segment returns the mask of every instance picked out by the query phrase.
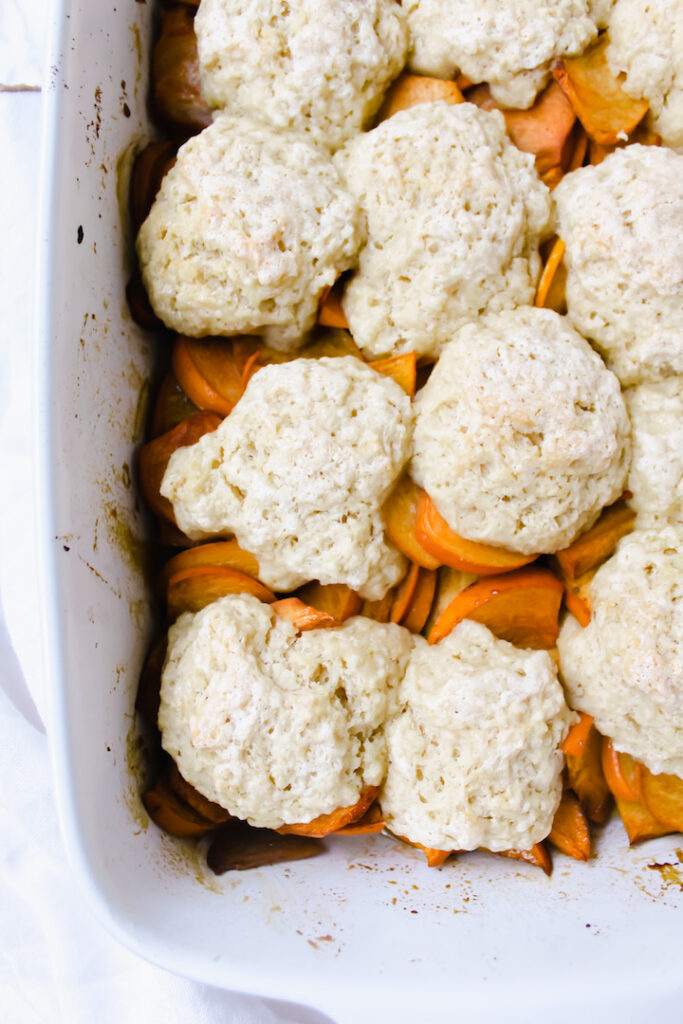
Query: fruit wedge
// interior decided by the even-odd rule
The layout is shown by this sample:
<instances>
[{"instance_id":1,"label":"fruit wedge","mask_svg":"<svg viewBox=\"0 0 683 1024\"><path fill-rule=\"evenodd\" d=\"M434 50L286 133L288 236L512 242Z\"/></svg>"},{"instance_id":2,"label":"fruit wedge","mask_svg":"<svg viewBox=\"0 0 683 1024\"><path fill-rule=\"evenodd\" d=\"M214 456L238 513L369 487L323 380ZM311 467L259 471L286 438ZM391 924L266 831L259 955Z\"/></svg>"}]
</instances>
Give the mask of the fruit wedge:
<instances>
[{"instance_id":1,"label":"fruit wedge","mask_svg":"<svg viewBox=\"0 0 683 1024\"><path fill-rule=\"evenodd\" d=\"M405 110L420 104L438 101L442 101L452 104L458 104L464 102L464 96L454 81L404 73L399 76L391 86L387 93L379 115L379 120L385 120L401 110Z\"/></svg>"},{"instance_id":2,"label":"fruit wedge","mask_svg":"<svg viewBox=\"0 0 683 1024\"><path fill-rule=\"evenodd\" d=\"M185 3L178 3L161 9L160 33L152 54L151 83L151 101L155 115L170 127L183 132L198 132L212 123L212 112L202 99L197 43L194 31L194 9Z\"/></svg>"},{"instance_id":3,"label":"fruit wedge","mask_svg":"<svg viewBox=\"0 0 683 1024\"><path fill-rule=\"evenodd\" d=\"M505 118L507 133L518 149L534 155L536 169L542 181L551 189L557 185L568 168L574 152L575 138L573 131L576 117L571 104L558 84L552 81L539 95L532 107L526 110L499 108L487 85L480 85L468 92L467 100L486 110L499 109Z\"/></svg>"},{"instance_id":4,"label":"fruit wedge","mask_svg":"<svg viewBox=\"0 0 683 1024\"><path fill-rule=\"evenodd\" d=\"M166 598L168 619L172 623L181 613L188 612L195 613L224 596L243 593L251 595L266 603L275 601L275 595L259 581L239 571L223 566L207 566L201 565L179 571L170 577L167 585Z\"/></svg>"},{"instance_id":5,"label":"fruit wedge","mask_svg":"<svg viewBox=\"0 0 683 1024\"><path fill-rule=\"evenodd\" d=\"M164 176L175 162L178 146L174 141L165 140L151 143L138 153L132 167L129 185L129 211L133 233L136 234L149 213Z\"/></svg>"},{"instance_id":6,"label":"fruit wedge","mask_svg":"<svg viewBox=\"0 0 683 1024\"><path fill-rule=\"evenodd\" d=\"M151 510L164 519L174 523L175 521L171 502L160 495L160 487L171 455L179 448L196 443L203 435L216 429L221 423L221 418L213 413L201 411L184 420L171 430L142 446L140 450L138 467L140 487L144 498Z\"/></svg>"},{"instance_id":7,"label":"fruit wedge","mask_svg":"<svg viewBox=\"0 0 683 1024\"><path fill-rule=\"evenodd\" d=\"M389 622L395 594L394 588L391 588L384 597L376 601L364 600L362 605L360 614L375 621L384 623Z\"/></svg>"},{"instance_id":8,"label":"fruit wedge","mask_svg":"<svg viewBox=\"0 0 683 1024\"><path fill-rule=\"evenodd\" d=\"M362 819L369 808L375 801L379 790L378 786L369 786L364 789L359 799L354 805L336 810L328 814L322 814L309 823L286 824L276 830L281 834L294 834L321 838Z\"/></svg>"},{"instance_id":9,"label":"fruit wedge","mask_svg":"<svg viewBox=\"0 0 683 1024\"><path fill-rule=\"evenodd\" d=\"M555 815L548 841L562 852L575 859L582 861L588 860L591 846L589 825L577 797L568 790L564 790L561 802Z\"/></svg>"},{"instance_id":10,"label":"fruit wedge","mask_svg":"<svg viewBox=\"0 0 683 1024\"><path fill-rule=\"evenodd\" d=\"M460 593L442 614L429 633L428 640L431 645L437 643L450 633L463 619L468 618L486 625L495 635L518 646L539 649L549 649L555 645L559 629L559 611L564 591L562 584L548 569L528 568L498 576L491 576L479 580Z\"/></svg>"},{"instance_id":11,"label":"fruit wedge","mask_svg":"<svg viewBox=\"0 0 683 1024\"><path fill-rule=\"evenodd\" d=\"M321 612L326 613L337 621L342 622L360 612L363 602L359 595L345 584L320 584L316 580L298 589L296 595L302 602Z\"/></svg>"},{"instance_id":12,"label":"fruit wedge","mask_svg":"<svg viewBox=\"0 0 683 1024\"><path fill-rule=\"evenodd\" d=\"M338 283L331 288L326 289L323 293L320 300L317 319L317 323L323 326L348 329L349 325L341 304L341 300L343 292L343 286Z\"/></svg>"},{"instance_id":13,"label":"fruit wedge","mask_svg":"<svg viewBox=\"0 0 683 1024\"><path fill-rule=\"evenodd\" d=\"M582 716L589 723L585 737L581 734L581 743L577 734L571 735L575 729L583 731L580 724L572 728L563 746L569 785L578 798L589 819L597 823L603 823L608 819L612 803L612 795L606 780L602 766L602 738L593 724L590 716Z\"/></svg>"},{"instance_id":14,"label":"fruit wedge","mask_svg":"<svg viewBox=\"0 0 683 1024\"><path fill-rule=\"evenodd\" d=\"M174 761L169 756L164 765L162 776L164 784L182 801L202 817L214 825L222 824L231 819L230 813L218 804L209 800L199 792L189 783L181 775Z\"/></svg>"},{"instance_id":15,"label":"fruit wedge","mask_svg":"<svg viewBox=\"0 0 683 1024\"><path fill-rule=\"evenodd\" d=\"M610 739L603 736L601 762L606 781L615 799L636 802L641 802L640 774L640 767L634 759L628 754L616 751Z\"/></svg>"},{"instance_id":16,"label":"fruit wedge","mask_svg":"<svg viewBox=\"0 0 683 1024\"><path fill-rule=\"evenodd\" d=\"M167 646L167 637L165 633L152 646L146 658L140 675L135 703L135 708L147 724L156 730L160 699L161 675L166 656Z\"/></svg>"},{"instance_id":17,"label":"fruit wedge","mask_svg":"<svg viewBox=\"0 0 683 1024\"><path fill-rule=\"evenodd\" d=\"M198 408L214 412L222 417L227 416L243 393L245 385L245 367L258 359L259 347L254 339L236 341L222 338L204 338L198 339L178 336L173 349L172 364L174 374L185 392Z\"/></svg>"},{"instance_id":18,"label":"fruit wedge","mask_svg":"<svg viewBox=\"0 0 683 1024\"><path fill-rule=\"evenodd\" d=\"M568 547L554 554L554 561L558 567L562 578L570 584L587 572L595 569L614 553L619 540L633 529L635 514L626 504L622 499L605 509L598 520L591 528L581 535Z\"/></svg>"},{"instance_id":19,"label":"fruit wedge","mask_svg":"<svg viewBox=\"0 0 683 1024\"><path fill-rule=\"evenodd\" d=\"M272 605L273 610L282 618L292 623L299 632L307 631L319 628L328 628L340 625L339 621L329 614L307 605L296 597L290 597L275 601Z\"/></svg>"},{"instance_id":20,"label":"fruit wedge","mask_svg":"<svg viewBox=\"0 0 683 1024\"><path fill-rule=\"evenodd\" d=\"M215 874L220 875L233 870L248 870L254 868L310 858L325 852L324 844L317 839L294 835L282 835L272 830L255 828L243 821L234 819L218 829L212 838L207 853L207 865Z\"/></svg>"},{"instance_id":21,"label":"fruit wedge","mask_svg":"<svg viewBox=\"0 0 683 1024\"><path fill-rule=\"evenodd\" d=\"M344 826L336 830L335 835L354 835L377 834L381 833L385 826L380 807L377 803L373 803L363 817L352 824Z\"/></svg>"},{"instance_id":22,"label":"fruit wedge","mask_svg":"<svg viewBox=\"0 0 683 1024\"><path fill-rule=\"evenodd\" d=\"M683 779L671 774L652 774L645 766L641 765L639 778L642 803L653 816L671 831L683 832Z\"/></svg>"},{"instance_id":23,"label":"fruit wedge","mask_svg":"<svg viewBox=\"0 0 683 1024\"><path fill-rule=\"evenodd\" d=\"M425 568L436 569L440 563L439 559L429 554L416 539L416 525L420 490L407 475L403 475L399 480L385 503L383 511L387 535L394 545L412 561Z\"/></svg>"},{"instance_id":24,"label":"fruit wedge","mask_svg":"<svg viewBox=\"0 0 683 1024\"><path fill-rule=\"evenodd\" d=\"M567 96L575 113L591 139L600 144L611 145L631 135L648 110L648 101L631 98L622 87L623 75L615 77L608 66L606 52L609 41L605 33L593 47L580 56L561 59L553 70L553 76Z\"/></svg>"},{"instance_id":25,"label":"fruit wedge","mask_svg":"<svg viewBox=\"0 0 683 1024\"><path fill-rule=\"evenodd\" d=\"M177 381L173 373L168 372L162 381L154 407L151 426L151 437L155 438L171 430L184 420L195 414L199 409L189 398Z\"/></svg>"},{"instance_id":26,"label":"fruit wedge","mask_svg":"<svg viewBox=\"0 0 683 1024\"><path fill-rule=\"evenodd\" d=\"M552 872L552 859L550 853L543 843L537 843L528 850L509 849L511 850L502 851L497 855L513 859L523 861L532 864L541 868L548 877Z\"/></svg>"},{"instance_id":27,"label":"fruit wedge","mask_svg":"<svg viewBox=\"0 0 683 1024\"><path fill-rule=\"evenodd\" d=\"M549 296L554 279L562 263L566 246L563 240L558 237L554 242L545 263L538 285L534 303L537 308L555 308L549 304ZM553 296L553 302L562 301Z\"/></svg>"},{"instance_id":28,"label":"fruit wedge","mask_svg":"<svg viewBox=\"0 0 683 1024\"><path fill-rule=\"evenodd\" d=\"M390 377L397 382L412 399L415 395L417 363L416 354L411 352L376 361L371 361L368 365L380 373Z\"/></svg>"},{"instance_id":29,"label":"fruit wedge","mask_svg":"<svg viewBox=\"0 0 683 1024\"><path fill-rule=\"evenodd\" d=\"M187 804L175 793L168 786L163 779L159 779L154 787L142 794L142 802L149 815L158 827L169 834L177 838L190 838L202 836L214 829L216 825L206 819Z\"/></svg>"},{"instance_id":30,"label":"fruit wedge","mask_svg":"<svg viewBox=\"0 0 683 1024\"><path fill-rule=\"evenodd\" d=\"M200 567L224 567L233 569L257 579L259 570L258 562L251 554L243 550L234 539L203 544L184 550L173 557L166 563L161 572L159 580L159 590L165 595L170 578L180 571Z\"/></svg>"},{"instance_id":31,"label":"fruit wedge","mask_svg":"<svg viewBox=\"0 0 683 1024\"><path fill-rule=\"evenodd\" d=\"M644 805L638 801L632 801L616 798L616 806L625 828L631 845L636 843L668 834L673 830L656 819L652 815Z\"/></svg>"},{"instance_id":32,"label":"fruit wedge","mask_svg":"<svg viewBox=\"0 0 683 1024\"><path fill-rule=\"evenodd\" d=\"M415 536L419 545L441 564L445 564L462 571L482 575L493 575L511 571L532 562L538 555L526 556L501 548L468 540L457 535L448 525L445 519L441 516L432 500L426 492L420 491L415 522Z\"/></svg>"}]
</instances>

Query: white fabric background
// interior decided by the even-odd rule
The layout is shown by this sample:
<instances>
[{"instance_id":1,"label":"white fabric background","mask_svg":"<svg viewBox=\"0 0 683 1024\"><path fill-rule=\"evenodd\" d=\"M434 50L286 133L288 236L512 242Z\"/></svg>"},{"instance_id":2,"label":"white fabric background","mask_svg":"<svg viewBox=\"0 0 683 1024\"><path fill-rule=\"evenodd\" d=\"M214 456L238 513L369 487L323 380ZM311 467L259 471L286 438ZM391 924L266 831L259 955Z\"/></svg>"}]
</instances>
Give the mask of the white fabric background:
<instances>
[{"instance_id":1,"label":"white fabric background","mask_svg":"<svg viewBox=\"0 0 683 1024\"><path fill-rule=\"evenodd\" d=\"M91 1024L126 1024L139 1021L190 1024L322 1024L330 1019L309 1009L222 992L172 976L138 959L109 938L85 907L65 858L55 813L45 731L40 716L44 701L37 605L39 578L33 539L36 535L31 457L33 412L32 354L34 342L36 240L40 174L41 92L48 0L0 0L0 197L0 321L3 330L0 351L0 724L0 1018L4 1024Z\"/></svg>"}]
</instances>

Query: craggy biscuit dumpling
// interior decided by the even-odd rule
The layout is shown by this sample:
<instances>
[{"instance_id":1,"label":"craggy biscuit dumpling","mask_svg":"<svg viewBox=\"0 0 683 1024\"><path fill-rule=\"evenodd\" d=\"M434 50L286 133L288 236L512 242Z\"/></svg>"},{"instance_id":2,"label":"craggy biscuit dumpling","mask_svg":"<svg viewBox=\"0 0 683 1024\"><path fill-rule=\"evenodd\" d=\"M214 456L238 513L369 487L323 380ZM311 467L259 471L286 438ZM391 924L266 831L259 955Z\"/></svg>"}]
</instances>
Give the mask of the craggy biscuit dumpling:
<instances>
[{"instance_id":1,"label":"craggy biscuit dumpling","mask_svg":"<svg viewBox=\"0 0 683 1024\"><path fill-rule=\"evenodd\" d=\"M172 455L162 482L161 493L172 501L177 524L192 540L234 532L240 545L258 558L261 579L275 590L288 591L309 580L347 584L369 599L379 599L401 576L406 565L403 557L385 538L380 508L410 453L412 418L411 402L400 386L352 356L340 358L302 359L262 368L250 381L242 398L218 429Z\"/></svg>"},{"instance_id":2,"label":"craggy biscuit dumpling","mask_svg":"<svg viewBox=\"0 0 683 1024\"><path fill-rule=\"evenodd\" d=\"M609 22L610 43L607 49L607 60L615 76L624 73L623 89L630 95L648 100L650 106L649 121L653 129L661 135L664 143L673 147L683 147L683 6L679 0L617 0Z\"/></svg>"},{"instance_id":3,"label":"craggy biscuit dumpling","mask_svg":"<svg viewBox=\"0 0 683 1024\"><path fill-rule=\"evenodd\" d=\"M159 720L163 746L174 759L183 777L205 796L256 826L276 828L285 823L306 823L323 814L355 804L366 787L380 785L386 772L386 748L381 726L395 706L395 689L412 646L412 636L400 627L357 617L337 628L312 630L298 635L295 627L252 596L229 596L221 599L195 614L184 613L170 629L168 652L162 675Z\"/></svg>"},{"instance_id":4,"label":"craggy biscuit dumpling","mask_svg":"<svg viewBox=\"0 0 683 1024\"><path fill-rule=\"evenodd\" d=\"M632 145L610 154L599 166L585 167L565 176L553 193L557 209L558 233L566 243L565 262L568 273L566 290L568 314L581 333L590 338L625 386L683 372L683 156L663 147Z\"/></svg>"},{"instance_id":5,"label":"craggy biscuit dumpling","mask_svg":"<svg viewBox=\"0 0 683 1024\"><path fill-rule=\"evenodd\" d=\"M298 133L275 130L257 122L222 113L213 124L180 148L176 163L165 176L153 206L139 233L137 245L144 282L155 312L167 326L189 336L260 333L272 347L290 349L302 344L315 319L320 295L353 262L363 239L361 220L354 200L344 187L327 153Z\"/></svg>"},{"instance_id":6,"label":"craggy biscuit dumpling","mask_svg":"<svg viewBox=\"0 0 683 1024\"><path fill-rule=\"evenodd\" d=\"M658 525L654 528L636 531L621 541L615 554L597 572L590 584L591 622L584 628L569 614L562 626L558 643L561 669L570 705L593 716L600 733L613 739L614 747L642 761L653 773L670 773L683 777L683 533L680 526Z\"/></svg>"},{"instance_id":7,"label":"craggy biscuit dumpling","mask_svg":"<svg viewBox=\"0 0 683 1024\"><path fill-rule=\"evenodd\" d=\"M603 507L621 495L629 463L629 421L617 379L566 319L549 310L525 307L488 316L457 330L415 402L414 456L409 470L417 483L426 490L451 528L466 539L502 546L526 554L555 551L569 544L578 533L592 525Z\"/></svg>"},{"instance_id":8,"label":"craggy biscuit dumpling","mask_svg":"<svg viewBox=\"0 0 683 1024\"><path fill-rule=\"evenodd\" d=\"M410 67L418 73L451 79L459 70L473 82L489 82L495 100L506 107L528 108L549 77L552 64L559 56L579 54L596 38L597 30L587 0L478 0L409 0L403 5L407 13L411 44Z\"/></svg>"},{"instance_id":9,"label":"craggy biscuit dumpling","mask_svg":"<svg viewBox=\"0 0 683 1024\"><path fill-rule=\"evenodd\" d=\"M402 8L392 0L301 0L287 5L279 0L202 0L195 21L203 95L210 106L262 116L279 128L293 128L309 132L312 138L333 149L366 126L380 105L387 86L402 69L407 51L407 33Z\"/></svg>"},{"instance_id":10,"label":"craggy biscuit dumpling","mask_svg":"<svg viewBox=\"0 0 683 1024\"><path fill-rule=\"evenodd\" d=\"M367 216L368 240L360 255L358 269L344 291L343 307L356 343L371 357L414 350L421 355L435 355L460 323L486 310L500 310L532 301L539 268L538 241L548 228L550 205L548 189L537 178L532 157L519 151L508 139L500 112L485 112L465 103L454 106L440 102L424 104L396 114L373 130L353 140L334 157L346 181Z\"/></svg>"},{"instance_id":11,"label":"craggy biscuit dumpling","mask_svg":"<svg viewBox=\"0 0 683 1024\"><path fill-rule=\"evenodd\" d=\"M416 638L416 646L398 692L399 711L387 724L385 731L389 762L388 775L379 800L389 829L423 846L444 850L469 850L481 847L494 851L528 849L548 835L562 794L563 756L559 748L573 719L566 705L553 663L547 652L520 650L493 635L485 626L466 619L438 645L430 647L422 638Z\"/></svg>"},{"instance_id":12,"label":"craggy biscuit dumpling","mask_svg":"<svg viewBox=\"0 0 683 1024\"><path fill-rule=\"evenodd\" d=\"M633 456L627 487L632 494L629 504L642 516L661 518L671 517L683 523L683 377L676 376L660 382L640 385L627 391L625 397L632 427Z\"/></svg>"}]
</instances>

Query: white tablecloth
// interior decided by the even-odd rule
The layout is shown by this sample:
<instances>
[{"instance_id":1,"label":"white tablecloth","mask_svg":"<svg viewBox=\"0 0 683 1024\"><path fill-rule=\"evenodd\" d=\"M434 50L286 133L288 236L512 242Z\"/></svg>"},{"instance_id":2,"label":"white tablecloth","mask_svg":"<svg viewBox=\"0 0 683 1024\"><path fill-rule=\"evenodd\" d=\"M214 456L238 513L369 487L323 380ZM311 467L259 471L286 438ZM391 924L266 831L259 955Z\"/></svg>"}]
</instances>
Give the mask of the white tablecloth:
<instances>
[{"instance_id":1,"label":"white tablecloth","mask_svg":"<svg viewBox=\"0 0 683 1024\"><path fill-rule=\"evenodd\" d=\"M41 99L47 0L2 0L0 7L0 137L3 143L0 165L0 322L3 328L0 359L0 733L0 1018L4 1024L91 1024L128 1024L134 1022L177 1024L320 1024L329 1019L312 1010L218 991L173 976L142 961L112 941L91 916L72 877L61 842L55 812L45 730L41 718L44 696L37 602L39 579L34 540L36 536L31 455L34 414L32 398L36 241L40 169Z\"/></svg>"}]
</instances>

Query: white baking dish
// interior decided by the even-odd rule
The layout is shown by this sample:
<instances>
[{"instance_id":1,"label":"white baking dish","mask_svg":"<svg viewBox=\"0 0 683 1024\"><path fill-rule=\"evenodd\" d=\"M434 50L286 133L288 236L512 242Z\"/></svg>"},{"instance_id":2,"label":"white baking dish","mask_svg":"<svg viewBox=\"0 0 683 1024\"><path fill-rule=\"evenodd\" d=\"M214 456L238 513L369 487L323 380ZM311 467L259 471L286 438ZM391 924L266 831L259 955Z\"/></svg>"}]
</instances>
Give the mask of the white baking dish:
<instances>
[{"instance_id":1,"label":"white baking dish","mask_svg":"<svg viewBox=\"0 0 683 1024\"><path fill-rule=\"evenodd\" d=\"M65 0L57 5L54 54L48 91L43 310L39 360L45 638L51 703L50 728L63 831L73 865L99 918L126 946L172 970L220 986L310 1003L348 1024L391 1021L528 1021L534 1011L547 1012L555 1024L578 1019L680 1021L683 986L683 895L673 873L650 867L654 862L677 861L680 835L628 850L622 826L614 821L597 844L599 857L583 866L556 854L552 880L524 864L473 854L438 869L427 869L417 851L371 838L335 841L326 857L217 878L203 873L192 847L163 836L144 820L131 767L134 691L152 620L138 555L143 528L130 478L141 428L146 383L154 360L153 343L129 321L124 300L127 243L121 220L116 177L121 155L133 141L146 138L146 61L152 5L128 0Z\"/></svg>"}]
</instances>

